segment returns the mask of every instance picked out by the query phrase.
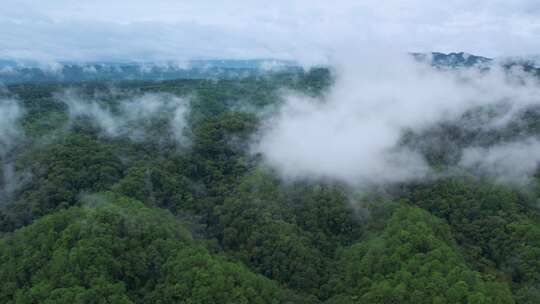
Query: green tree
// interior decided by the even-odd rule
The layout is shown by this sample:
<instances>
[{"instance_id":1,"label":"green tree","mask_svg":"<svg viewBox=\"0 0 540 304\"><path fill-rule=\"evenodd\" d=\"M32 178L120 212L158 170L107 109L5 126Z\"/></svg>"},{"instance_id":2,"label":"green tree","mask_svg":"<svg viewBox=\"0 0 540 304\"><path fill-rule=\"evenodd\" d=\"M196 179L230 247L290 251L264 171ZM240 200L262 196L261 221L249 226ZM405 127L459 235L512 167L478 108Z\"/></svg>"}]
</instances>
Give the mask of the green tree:
<instances>
[{"instance_id":1,"label":"green tree","mask_svg":"<svg viewBox=\"0 0 540 304\"><path fill-rule=\"evenodd\" d=\"M338 270L330 283L330 288L334 290L335 295L330 302L337 303L352 303L356 302L367 303L470 303L474 301L484 303L514 303L509 287L505 284L496 282L468 268L465 262L458 252L448 226L442 221L422 210L414 207L403 206L396 210L381 235L370 240L356 244L342 252Z\"/></svg>"},{"instance_id":2,"label":"green tree","mask_svg":"<svg viewBox=\"0 0 540 304\"><path fill-rule=\"evenodd\" d=\"M149 208L138 202L112 194L103 194L87 197L83 206L70 208L41 218L32 224L6 236L0 240L0 278L3 283L0 288L0 302L5 303L172 303L182 302L191 303L279 303L285 294L276 284L261 276L251 273L244 267L211 254L193 240L188 231L168 211Z\"/></svg>"}]
</instances>

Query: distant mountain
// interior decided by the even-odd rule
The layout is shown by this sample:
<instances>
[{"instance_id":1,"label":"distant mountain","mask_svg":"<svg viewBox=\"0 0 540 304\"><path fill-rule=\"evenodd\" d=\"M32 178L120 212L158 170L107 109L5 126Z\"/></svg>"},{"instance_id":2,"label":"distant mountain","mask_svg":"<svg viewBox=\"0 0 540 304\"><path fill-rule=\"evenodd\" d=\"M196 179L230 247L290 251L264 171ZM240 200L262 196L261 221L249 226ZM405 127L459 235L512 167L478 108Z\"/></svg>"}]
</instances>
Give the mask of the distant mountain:
<instances>
[{"instance_id":1,"label":"distant mountain","mask_svg":"<svg viewBox=\"0 0 540 304\"><path fill-rule=\"evenodd\" d=\"M297 64L291 61L268 59L257 59L255 60L193 60L186 62L169 62L157 63L135 62L91 62L87 63L65 62L50 64L42 64L34 62L19 62L8 60L0 60L0 82L7 84L34 82L50 82L59 81L70 82L104 80L161 80L185 78L214 79L244 77L264 73L298 68Z\"/></svg>"},{"instance_id":2,"label":"distant mountain","mask_svg":"<svg viewBox=\"0 0 540 304\"><path fill-rule=\"evenodd\" d=\"M479 56L474 55L462 52L456 53L448 53L448 54L437 52L430 53L412 53L411 55L416 59L420 61L427 62L431 63L433 66L440 67L458 68L459 67L484 67L491 64L495 61L490 58Z\"/></svg>"},{"instance_id":3,"label":"distant mountain","mask_svg":"<svg viewBox=\"0 0 540 304\"><path fill-rule=\"evenodd\" d=\"M533 68L537 69L540 68L540 55L531 55L527 56L516 56L499 58L498 61L503 65L509 66L520 65L526 68Z\"/></svg>"},{"instance_id":4,"label":"distant mountain","mask_svg":"<svg viewBox=\"0 0 540 304\"><path fill-rule=\"evenodd\" d=\"M89 62L65 62L44 64L39 62L4 60L0 59L0 83L9 84L37 82L73 82L107 80L113 81L132 80L164 80L188 78L193 79L226 79L251 76L277 71L297 71L302 69L295 61L268 59L235 60L221 59L214 59L208 60L202 59L183 62L117 62L111 61ZM540 76L540 56L498 58L496 59L470 54L464 52L450 53L430 52L432 53L410 53L417 61L427 63L438 68L468 68L472 67L487 68L496 64L508 68L515 66L520 66L527 71L531 71Z\"/></svg>"}]
</instances>

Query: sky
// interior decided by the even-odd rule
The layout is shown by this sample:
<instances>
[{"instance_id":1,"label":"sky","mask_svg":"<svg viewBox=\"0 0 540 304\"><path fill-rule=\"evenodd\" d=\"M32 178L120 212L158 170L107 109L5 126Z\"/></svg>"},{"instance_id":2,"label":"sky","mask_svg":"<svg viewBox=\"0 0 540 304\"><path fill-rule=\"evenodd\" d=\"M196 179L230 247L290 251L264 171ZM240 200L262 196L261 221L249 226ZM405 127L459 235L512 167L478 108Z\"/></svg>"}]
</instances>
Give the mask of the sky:
<instances>
[{"instance_id":1,"label":"sky","mask_svg":"<svg viewBox=\"0 0 540 304\"><path fill-rule=\"evenodd\" d=\"M90 1L70 0L3 0L0 15L0 58L51 62L62 61L95 61L116 60L139 61L180 61L198 58L229 58L233 59L262 58L291 59L307 64L324 62L336 47L342 48L352 44L357 48L369 49L375 46L410 52L440 51L444 52L461 51L492 57L532 55L540 53L540 0L449 0L444 2L429 0L335 0L287 0L262 1L233 0L229 1L191 0L178 1L166 0L94 0Z\"/></svg>"}]
</instances>

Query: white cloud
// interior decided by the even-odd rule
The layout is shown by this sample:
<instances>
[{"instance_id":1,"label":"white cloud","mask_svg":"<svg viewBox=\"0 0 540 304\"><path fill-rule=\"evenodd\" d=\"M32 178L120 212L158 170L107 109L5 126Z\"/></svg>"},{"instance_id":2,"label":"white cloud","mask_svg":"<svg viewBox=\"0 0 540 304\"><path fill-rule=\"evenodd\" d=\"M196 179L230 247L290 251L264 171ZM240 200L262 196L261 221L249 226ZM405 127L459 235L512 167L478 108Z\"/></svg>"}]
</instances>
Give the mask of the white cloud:
<instances>
[{"instance_id":1,"label":"white cloud","mask_svg":"<svg viewBox=\"0 0 540 304\"><path fill-rule=\"evenodd\" d=\"M267 120L258 140L253 146L253 151L262 154L269 165L276 168L286 177L299 178L331 178L354 184L394 182L426 177L431 171L419 154L398 147L400 138L404 129L418 130L442 120L457 118L472 107L498 104L503 101L511 101L512 105L509 115L529 105L539 104L540 88L535 80L518 71L509 75L498 68L484 73L475 70L439 71L413 61L410 57L384 52L366 52L349 48L345 53L335 52L336 83L324 97L315 99L304 96L284 95L285 103L279 112Z\"/></svg>"},{"instance_id":2,"label":"white cloud","mask_svg":"<svg viewBox=\"0 0 540 304\"><path fill-rule=\"evenodd\" d=\"M429 0L347 1L298 0L294 1L279 0L271 2L239 0L223 2L209 1L173 1L169 0L145 1L140 0L96 1L71 1L5 0L0 15L0 56L16 58L48 60L185 60L195 57L264 58L297 59L306 63L320 62L325 59L329 48L338 43L357 43L369 48L373 40L379 44L384 42L403 51L454 51L459 50L491 56L536 53L540 46L539 2L532 0L519 0L510 2L501 0L482 0L473 2L462 0L447 1L443 4Z\"/></svg>"}]
</instances>

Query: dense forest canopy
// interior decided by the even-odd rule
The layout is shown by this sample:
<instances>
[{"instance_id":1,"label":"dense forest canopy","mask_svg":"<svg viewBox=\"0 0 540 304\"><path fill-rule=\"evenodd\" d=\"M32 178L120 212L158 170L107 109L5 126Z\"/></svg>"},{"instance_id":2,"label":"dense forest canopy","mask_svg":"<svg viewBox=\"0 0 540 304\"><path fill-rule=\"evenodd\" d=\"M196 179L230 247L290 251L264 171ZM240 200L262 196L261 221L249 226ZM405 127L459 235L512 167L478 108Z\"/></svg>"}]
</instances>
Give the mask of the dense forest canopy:
<instances>
[{"instance_id":1,"label":"dense forest canopy","mask_svg":"<svg viewBox=\"0 0 540 304\"><path fill-rule=\"evenodd\" d=\"M524 303L540 303L540 176L535 159L497 157L512 147L523 155L535 153L540 134L540 107L532 102L509 112L507 101L471 106L462 113L415 128L400 130L396 151L412 151L422 157L431 173L423 178L403 178L397 167L382 184L359 185L339 174L283 175L283 168L269 165L259 142L266 127L283 114L287 96L299 96L316 104L331 94L337 80L328 68L296 69L235 77L200 79L65 82L24 83L5 86L0 96L0 282L1 303ZM479 153L492 162L481 162L474 156Z\"/></svg>"}]
</instances>

